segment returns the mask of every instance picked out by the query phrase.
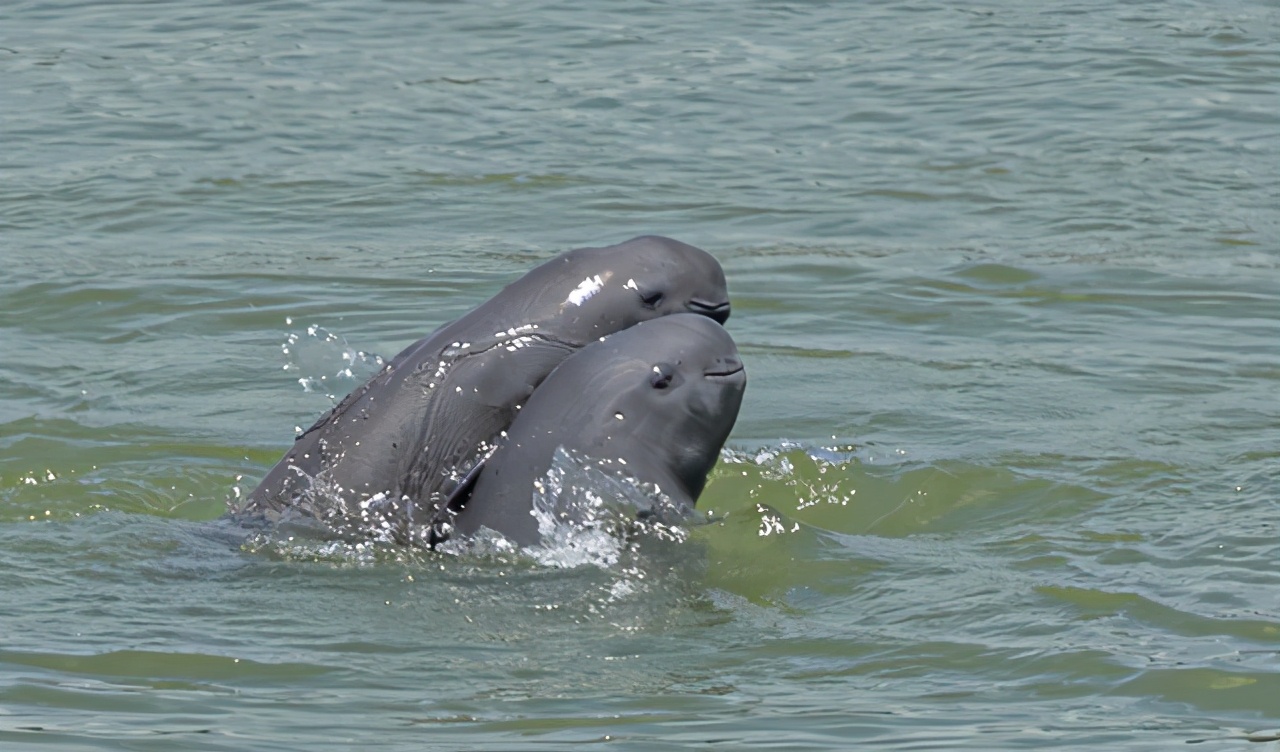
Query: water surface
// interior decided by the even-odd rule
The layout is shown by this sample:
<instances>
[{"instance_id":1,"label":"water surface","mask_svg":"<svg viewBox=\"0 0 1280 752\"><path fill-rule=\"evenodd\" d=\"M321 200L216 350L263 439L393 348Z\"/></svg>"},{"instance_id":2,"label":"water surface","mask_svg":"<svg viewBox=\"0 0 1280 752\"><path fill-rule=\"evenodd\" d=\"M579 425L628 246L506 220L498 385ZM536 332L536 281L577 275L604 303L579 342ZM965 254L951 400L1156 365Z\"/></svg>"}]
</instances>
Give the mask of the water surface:
<instances>
[{"instance_id":1,"label":"water surface","mask_svg":"<svg viewBox=\"0 0 1280 752\"><path fill-rule=\"evenodd\" d=\"M0 10L0 746L63 750L546 749L607 742L624 749L1171 749L1261 749L1280 729L1280 9L1262 0L1160 3L697 3L171 2L98 4L18 1ZM215 519L281 455L293 435L392 354L559 251L654 232L706 247L725 265L735 306L730 324L752 379L738 425L700 505L716 519L681 543L646 538L599 566L558 567L526 558L246 542Z\"/></svg>"}]
</instances>

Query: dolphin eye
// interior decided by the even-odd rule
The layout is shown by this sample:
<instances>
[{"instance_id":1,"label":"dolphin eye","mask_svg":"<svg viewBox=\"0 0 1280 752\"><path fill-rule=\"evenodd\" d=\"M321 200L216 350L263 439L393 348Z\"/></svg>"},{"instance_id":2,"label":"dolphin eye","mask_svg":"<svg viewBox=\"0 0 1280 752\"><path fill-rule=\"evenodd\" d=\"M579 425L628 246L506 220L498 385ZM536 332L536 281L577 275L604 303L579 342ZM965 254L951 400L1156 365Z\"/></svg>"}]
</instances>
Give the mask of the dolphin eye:
<instances>
[{"instance_id":1,"label":"dolphin eye","mask_svg":"<svg viewBox=\"0 0 1280 752\"><path fill-rule=\"evenodd\" d=\"M663 300L664 296L661 291L654 291L641 294L641 301L644 306L651 309L655 309Z\"/></svg>"},{"instance_id":2,"label":"dolphin eye","mask_svg":"<svg viewBox=\"0 0 1280 752\"><path fill-rule=\"evenodd\" d=\"M674 368L665 363L653 366L650 376L650 384L652 388L659 390L664 390L670 387L674 378L675 374Z\"/></svg>"}]
</instances>

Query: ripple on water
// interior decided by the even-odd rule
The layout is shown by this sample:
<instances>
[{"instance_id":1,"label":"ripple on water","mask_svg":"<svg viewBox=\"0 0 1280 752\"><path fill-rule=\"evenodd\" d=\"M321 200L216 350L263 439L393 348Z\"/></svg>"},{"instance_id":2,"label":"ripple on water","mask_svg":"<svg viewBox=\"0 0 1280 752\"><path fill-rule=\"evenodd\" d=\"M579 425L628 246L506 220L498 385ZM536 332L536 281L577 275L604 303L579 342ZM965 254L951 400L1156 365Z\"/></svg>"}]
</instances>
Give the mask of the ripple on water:
<instances>
[{"instance_id":1,"label":"ripple on water","mask_svg":"<svg viewBox=\"0 0 1280 752\"><path fill-rule=\"evenodd\" d=\"M5 178L0 184L0 595L0 746L220 750L252 748L561 748L609 740L630 747L960 748L1231 749L1273 739L1277 721L1278 393L1276 10L1274 2L911 4L510 4L499 14L480 4L362 2L172 3L6 3L3 7ZM496 548L448 554L300 541L260 549L212 519L281 455L292 436L344 392L347 350L391 355L556 251L662 231L710 249L724 262L735 302L731 328L752 373L735 443L705 492L711 524L688 526L684 543L640 536L564 567ZM311 323L340 340L305 335Z\"/></svg>"}]
</instances>

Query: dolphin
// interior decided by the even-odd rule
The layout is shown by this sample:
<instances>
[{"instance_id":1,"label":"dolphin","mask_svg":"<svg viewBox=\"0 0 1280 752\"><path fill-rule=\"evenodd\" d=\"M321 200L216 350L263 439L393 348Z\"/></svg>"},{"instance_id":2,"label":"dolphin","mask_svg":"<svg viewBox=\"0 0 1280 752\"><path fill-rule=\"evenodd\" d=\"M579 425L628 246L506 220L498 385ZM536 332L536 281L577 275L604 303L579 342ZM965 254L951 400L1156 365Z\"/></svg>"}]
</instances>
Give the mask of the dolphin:
<instances>
[{"instance_id":1,"label":"dolphin","mask_svg":"<svg viewBox=\"0 0 1280 752\"><path fill-rule=\"evenodd\" d=\"M611 475L628 478L657 490L676 510L692 510L736 420L746 385L746 373L732 338L721 325L704 316L676 314L640 323L585 347L559 365L535 391L482 466L468 495L455 498L436 526L445 535L452 533L472 534L486 527L521 545L537 545L541 536L534 503L535 491L544 486L557 453L564 452ZM565 513L572 521L575 511Z\"/></svg>"},{"instance_id":2,"label":"dolphin","mask_svg":"<svg viewBox=\"0 0 1280 752\"><path fill-rule=\"evenodd\" d=\"M257 486L235 517L277 525L282 519L321 521L324 531L346 538L388 538L404 544L429 543L428 527L452 498L468 490L483 460L541 382L567 357L590 343L644 321L678 313L698 314L710 323L727 321L730 309L724 272L714 257L699 248L662 236L642 236L613 246L573 249L529 271L476 309L404 349L382 369L307 429Z\"/></svg>"}]
</instances>

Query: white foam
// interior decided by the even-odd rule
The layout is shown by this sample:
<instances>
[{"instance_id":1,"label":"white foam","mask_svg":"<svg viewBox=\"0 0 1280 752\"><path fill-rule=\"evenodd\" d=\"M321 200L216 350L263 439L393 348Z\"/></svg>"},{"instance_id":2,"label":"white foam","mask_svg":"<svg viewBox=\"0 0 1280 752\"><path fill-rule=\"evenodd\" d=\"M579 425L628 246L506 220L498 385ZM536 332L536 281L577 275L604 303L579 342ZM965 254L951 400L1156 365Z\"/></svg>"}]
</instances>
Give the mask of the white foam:
<instances>
[{"instance_id":1,"label":"white foam","mask_svg":"<svg viewBox=\"0 0 1280 752\"><path fill-rule=\"evenodd\" d=\"M672 520L688 516L693 510L681 510L655 486L616 474L616 469L605 470L603 462L557 448L552 464L545 477L535 484L532 513L538 524L541 544L527 549L527 554L543 565L567 568L590 565L606 569L615 566L627 549L629 536L646 535L672 540L683 540L688 533ZM637 512L642 510L654 513L644 521L637 520Z\"/></svg>"}]
</instances>

